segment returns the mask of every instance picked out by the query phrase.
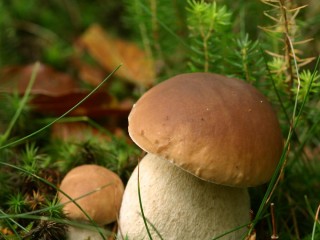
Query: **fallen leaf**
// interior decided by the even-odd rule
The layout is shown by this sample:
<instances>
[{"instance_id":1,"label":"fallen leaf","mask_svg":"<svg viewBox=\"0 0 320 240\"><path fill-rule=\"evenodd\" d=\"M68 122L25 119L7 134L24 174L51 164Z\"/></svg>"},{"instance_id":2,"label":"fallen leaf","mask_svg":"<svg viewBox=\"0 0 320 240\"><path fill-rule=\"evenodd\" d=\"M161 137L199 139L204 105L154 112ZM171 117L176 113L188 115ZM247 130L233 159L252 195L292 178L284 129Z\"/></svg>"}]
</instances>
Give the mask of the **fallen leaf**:
<instances>
[{"instance_id":1,"label":"fallen leaf","mask_svg":"<svg viewBox=\"0 0 320 240\"><path fill-rule=\"evenodd\" d=\"M152 59L148 58L144 51L139 48L133 43L119 39L113 38L98 25L94 24L80 38L79 42L90 54L93 58L107 70L110 72L112 71L121 64L123 64L119 70L115 74L115 75L142 86L151 86L155 81L155 71Z\"/></svg>"},{"instance_id":2,"label":"fallen leaf","mask_svg":"<svg viewBox=\"0 0 320 240\"><path fill-rule=\"evenodd\" d=\"M77 57L79 56L75 57L74 57L72 61L74 67L77 69L79 78L84 82L90 85L95 87L99 85L107 76L107 73L100 67L91 65L82 60L81 57Z\"/></svg>"},{"instance_id":3,"label":"fallen leaf","mask_svg":"<svg viewBox=\"0 0 320 240\"><path fill-rule=\"evenodd\" d=\"M126 118L128 115L133 105L119 103L110 95L105 91L98 91L91 95L90 97L71 112L70 111L69 116L86 116L94 118L99 118L109 116L118 116ZM68 93L69 94L58 96L50 96L39 94L34 98L32 99L31 103L35 110L43 114L47 114L55 116L60 116L74 106L85 97L90 92L81 90L80 91Z\"/></svg>"},{"instance_id":4,"label":"fallen leaf","mask_svg":"<svg viewBox=\"0 0 320 240\"><path fill-rule=\"evenodd\" d=\"M73 79L67 74L59 72L48 66L44 64L40 64L39 70L37 73L36 78L31 91L32 94L43 94L49 96L58 96L67 94L79 88L75 80ZM34 68L34 64L24 66L9 66L0 70L0 85L1 83L0 91L8 92L12 92L16 91L21 94L24 93L28 85Z\"/></svg>"},{"instance_id":5,"label":"fallen leaf","mask_svg":"<svg viewBox=\"0 0 320 240\"><path fill-rule=\"evenodd\" d=\"M46 65L42 64L41 65L34 84L31 91L31 99L30 104L34 111L45 115L58 116L62 115L77 104L91 92L89 90L81 89L71 77L67 74L59 72ZM105 90L98 90L76 108L68 114L71 116L87 116L97 118L109 116L118 116L126 118L129 113L133 103L121 102L120 103ZM30 80L33 69L33 65L29 65L27 66L12 66L0 70L0 91L10 93L17 92L22 95L25 91Z\"/></svg>"},{"instance_id":6,"label":"fallen leaf","mask_svg":"<svg viewBox=\"0 0 320 240\"><path fill-rule=\"evenodd\" d=\"M65 142L81 142L87 140L88 137L93 136L97 137L99 140L104 141L109 141L111 140L110 136L107 135L85 123L81 122L70 122L66 123L54 123L51 129L51 136L53 139L57 139L61 140Z\"/></svg>"}]
</instances>

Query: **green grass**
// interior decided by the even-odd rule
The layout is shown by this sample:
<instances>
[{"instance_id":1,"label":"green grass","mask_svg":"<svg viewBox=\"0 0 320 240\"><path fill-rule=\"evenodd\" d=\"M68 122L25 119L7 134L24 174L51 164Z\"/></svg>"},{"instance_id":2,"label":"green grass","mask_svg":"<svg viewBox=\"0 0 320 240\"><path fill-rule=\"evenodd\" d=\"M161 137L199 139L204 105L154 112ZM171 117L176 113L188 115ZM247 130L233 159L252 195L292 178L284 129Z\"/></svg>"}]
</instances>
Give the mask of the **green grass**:
<instances>
[{"instance_id":1,"label":"green grass","mask_svg":"<svg viewBox=\"0 0 320 240\"><path fill-rule=\"evenodd\" d=\"M107 6L98 5L106 11L106 16L91 4L71 2L55 15L49 8L59 9L63 1L51 2L41 7L37 6L38 1L34 0L23 6L17 0L8 5L0 4L0 25L1 29L0 63L1 67L11 63L26 63L34 60L25 53L22 47L31 40L26 38L30 26L38 26L31 39L45 40L42 45L35 41L40 46L33 45L31 49L41 48L36 57L58 69L69 72L75 72L74 65L67 63L74 55L72 40L93 22L104 23L113 19L112 11L120 11L120 20L112 25L113 34L133 40L143 46L146 40L150 43L149 49L158 62L157 83L176 73L206 70L244 79L255 86L269 98L278 114L285 142L284 150L277 168L269 184L250 189L254 219L252 220L250 232L255 230L259 239L269 239L274 230L273 219L280 239L318 239L320 234L319 211L320 166L319 149L320 144L319 51L315 46L319 43L319 16L307 8L301 10L292 23L281 22L276 9L260 2L241 1L237 2L229 0L217 1L218 9L223 7L225 15L231 14L229 28L210 32L210 39L205 42L212 47L203 49L203 39L188 31L200 26L193 20L196 12L186 3L179 3L176 9L169 9L171 19L163 19L168 15L165 5L155 10L150 8L147 1L137 1L140 7L139 16L133 16L132 9L125 5L121 5L124 1ZM81 101L59 117L40 116L33 113L29 105L31 88L35 80L39 65L37 62L24 96L0 93L0 128L2 132L0 136L0 239L29 239L33 239L28 233L39 234L42 230L57 231L55 226L80 225L66 219L55 196L58 189L59 177L50 182L44 173L44 169L62 176L75 165L73 161L77 159L77 164L87 163L89 154L97 164L106 166L120 175L125 183L128 178L140 154L138 149L112 134L98 123L86 116L80 117L68 117L69 113L101 88L105 87L116 69ZM51 140L49 131L54 123L70 121L84 122L111 137L111 144L103 144L89 134L84 142L78 143L55 142ZM32 189L44 189L41 196L46 199L32 209L26 197L32 194ZM296 35L288 29L276 33L261 31L269 26L296 26ZM126 90L122 84L117 91L121 94L141 95L141 88L134 86ZM315 41L296 45L293 40L302 41L307 32L313 32ZM313 51L317 60L302 67L300 59L307 59ZM151 23L145 26L145 33L141 35L138 25L139 21ZM141 211L146 227L156 228ZM60 19L64 19L71 31L66 33L65 26L61 27ZM283 59L274 56L281 55L290 59L290 70ZM170 51L159 54L158 49L165 49L170 44ZM270 203L274 203L274 220L271 216ZM9 237L4 234L4 229L10 230L14 234ZM265 11L278 21L262 16ZM56 162L62 155L67 156L68 160ZM304 1L297 1L296 6L302 6ZM83 227L96 228L95 223ZM57 224L46 224L42 221L49 221ZM282 53L285 48L292 54ZM29 12L42 12L37 16ZM88 15L83 14L84 9L88 9ZM130 27L124 23L129 20ZM17 54L9 53L15 49ZM287 71L280 71L285 66ZM293 18L288 11L287 16ZM76 16L86 16L80 19ZM62 230L61 237L65 234ZM36 23L32 25L24 23Z\"/></svg>"},{"instance_id":2,"label":"green grass","mask_svg":"<svg viewBox=\"0 0 320 240\"><path fill-rule=\"evenodd\" d=\"M36 131L28 135L13 141L7 140L10 136L11 130L19 117L28 100L31 88L36 78L37 72L40 64L36 63L34 69L32 76L26 92L22 98L20 103L14 116L10 122L9 127L5 133L1 137L0 153L3 159L4 153L8 151L17 151L14 149L26 143L26 150L19 154L22 161L13 164L9 163L12 159L9 158L8 161L0 161L1 169L6 171L0 173L2 175L9 171L11 176L15 175L19 178L23 179L17 187L11 180L2 182L2 184L11 184L11 190L9 185L7 192L16 192L16 195L12 195L7 202L2 205L8 206L7 212L1 210L0 215L0 229L8 227L13 232L15 236L6 236L0 231L0 235L5 239L21 239L21 237L29 239L45 238L46 235L52 236L47 239L61 239L65 238L67 225L77 226L83 228L96 229L100 234L102 239L106 239L100 228L82 208L76 201L78 199L73 199L64 192L59 189L57 185L38 175L40 171L48 167L47 159L40 157L44 155L38 153L38 149L33 141L31 146L27 143L33 138L36 138L38 134L64 118L70 112L87 99L105 83L113 73L119 69L121 65L117 68L99 85L88 94L85 98L62 115ZM62 211L62 205L57 202L56 195L58 191L68 197L70 201L77 205L89 220L88 224L84 225L76 222L68 221ZM27 204L28 205L26 198L22 194L29 190L22 186L29 182L34 182L34 184L45 184L41 187L53 189L53 193L45 192L43 196L47 204L42 204L33 208L37 210L28 211ZM98 125L92 121L88 121L97 127ZM129 147L124 150L130 152ZM100 127L100 131L106 131ZM54 151L61 151L59 148ZM101 161L99 165L104 165ZM20 188L21 192L15 188ZM108 153L105 149L104 154ZM112 149L115 151L121 149ZM67 170L71 170L70 166ZM100 188L95 191L102 190ZM114 137L113 141L116 143ZM53 162L49 160L52 165ZM100 144L98 141L96 144ZM87 195L79 197L81 198ZM93 192L87 193L92 194ZM5 198L5 196L0 197Z\"/></svg>"}]
</instances>

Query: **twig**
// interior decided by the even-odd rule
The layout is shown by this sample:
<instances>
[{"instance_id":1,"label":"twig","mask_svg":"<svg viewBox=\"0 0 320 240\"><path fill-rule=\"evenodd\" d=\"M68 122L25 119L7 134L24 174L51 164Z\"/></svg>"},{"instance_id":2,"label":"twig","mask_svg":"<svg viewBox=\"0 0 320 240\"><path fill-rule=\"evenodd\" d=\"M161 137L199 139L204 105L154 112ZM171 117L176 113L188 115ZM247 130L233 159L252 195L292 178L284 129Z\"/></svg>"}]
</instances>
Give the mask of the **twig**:
<instances>
[{"instance_id":1,"label":"twig","mask_svg":"<svg viewBox=\"0 0 320 240\"><path fill-rule=\"evenodd\" d=\"M275 219L274 207L274 203L271 203L270 206L271 217L272 225L272 234L271 238L272 240L277 239L279 239L279 237L277 233L277 229Z\"/></svg>"}]
</instances>

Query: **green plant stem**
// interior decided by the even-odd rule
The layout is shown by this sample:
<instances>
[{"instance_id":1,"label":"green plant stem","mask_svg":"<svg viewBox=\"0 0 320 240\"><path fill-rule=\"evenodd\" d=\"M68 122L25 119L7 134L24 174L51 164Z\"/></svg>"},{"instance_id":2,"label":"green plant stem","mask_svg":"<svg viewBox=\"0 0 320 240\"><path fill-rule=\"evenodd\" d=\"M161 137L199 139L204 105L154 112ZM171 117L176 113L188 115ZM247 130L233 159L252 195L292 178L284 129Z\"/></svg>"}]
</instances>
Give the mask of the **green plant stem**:
<instances>
[{"instance_id":1,"label":"green plant stem","mask_svg":"<svg viewBox=\"0 0 320 240\"><path fill-rule=\"evenodd\" d=\"M242 225L235 228L229 231L225 232L224 233L219 235L216 237L215 237L212 239L210 240L216 240L220 239L225 236L226 236L231 233L239 230L248 226L250 223L247 224L243 225ZM243 237L243 239L246 239L247 235L246 233Z\"/></svg>"},{"instance_id":2,"label":"green plant stem","mask_svg":"<svg viewBox=\"0 0 320 240\"><path fill-rule=\"evenodd\" d=\"M145 21L139 21L139 29L144 48L149 59L154 59L150 41L148 37L146 24ZM134 4L137 12L137 15L142 15L141 13L142 7L145 7L141 2L140 0L134 0ZM152 14L149 15L152 16Z\"/></svg>"},{"instance_id":3,"label":"green plant stem","mask_svg":"<svg viewBox=\"0 0 320 240\"><path fill-rule=\"evenodd\" d=\"M79 200L96 192L100 191L105 188L110 186L114 183L109 183L95 189L80 196L76 198L74 198L66 202L57 204L53 207L52 206L46 207L36 210L23 213L15 214L8 214L2 213L5 215L0 215L0 219L7 219L8 217L13 218L25 218L25 216L38 214L45 213L45 212L50 210L53 208L58 208L75 201ZM43 178L43 182L47 183L48 182L44 179ZM56 187L54 188L58 191L60 190ZM1 161L0 164L3 164ZM1 212L1 208L0 210Z\"/></svg>"},{"instance_id":4,"label":"green plant stem","mask_svg":"<svg viewBox=\"0 0 320 240\"><path fill-rule=\"evenodd\" d=\"M293 73L293 67L291 61L292 56L291 55L291 54L294 55L294 49L292 46L291 37L290 39L289 30L289 23L287 13L288 9L286 5L285 7L285 1L283 0L279 0L279 3L283 19L284 19L285 39L284 38L285 46L285 57L287 68L288 73L287 76L289 77L288 90L289 94L291 91L291 89L293 85L294 74ZM293 58L296 59L295 56Z\"/></svg>"},{"instance_id":5,"label":"green plant stem","mask_svg":"<svg viewBox=\"0 0 320 240\"><path fill-rule=\"evenodd\" d=\"M260 51L263 57L267 71L268 72L271 79L273 88L277 97L279 103L283 113L287 122L289 125L291 121L288 113L286 108L283 103L283 101L276 86L275 82L272 76L271 71L267 63L267 60L265 52L262 48L260 45ZM297 157L302 151L304 155L303 148L306 143L307 139L306 139L301 143L298 136L296 131L294 130L293 134L294 136L297 140L299 144L299 147L297 151ZM317 66L315 68L311 77L311 80L308 86L307 92L306 97L310 91L316 72ZM311 134L316 127L320 119L312 126L312 127L308 129L309 134L311 137ZM320 65L319 64L320 58L319 56L316 63L316 66ZM308 98L305 98L303 104L305 104L307 99ZM301 112L303 109L304 108L301 108ZM301 113L300 111L300 116L302 113L302 112Z\"/></svg>"},{"instance_id":6,"label":"green plant stem","mask_svg":"<svg viewBox=\"0 0 320 240\"><path fill-rule=\"evenodd\" d=\"M171 28L160 20L161 19L156 18L156 20L162 28L166 30L169 34L176 38L183 46L192 52L201 53L203 52L201 52L191 48L189 44L182 39L181 37L171 30ZM141 3L140 2L140 6L142 10L150 16L152 17L152 12L145 6Z\"/></svg>"},{"instance_id":7,"label":"green plant stem","mask_svg":"<svg viewBox=\"0 0 320 240\"><path fill-rule=\"evenodd\" d=\"M57 223L60 223L68 225L73 226L84 229L88 229L92 230L97 229L96 227L92 226L90 226L87 224L73 221L65 219L54 218L40 215L35 215L23 214L13 215L5 214L6 218L17 218L22 219L37 220L41 219L42 220L49 221L53 221ZM104 228L100 227L97 228L100 229L100 231L105 230ZM24 230L27 232L28 232L28 230ZM17 236L19 236L18 234L17 232ZM106 231L109 232L111 231ZM1 235L1 231L0 233Z\"/></svg>"},{"instance_id":8,"label":"green plant stem","mask_svg":"<svg viewBox=\"0 0 320 240\"><path fill-rule=\"evenodd\" d=\"M203 45L204 61L204 72L208 72L209 70L209 56L208 43L209 39L211 36L212 30L213 32L214 19L212 19L211 23L210 21L210 25L208 30L207 33L205 33L203 25L201 24L202 16L201 17L200 15L198 20L200 24L199 31L200 29L200 35L203 41Z\"/></svg>"},{"instance_id":9,"label":"green plant stem","mask_svg":"<svg viewBox=\"0 0 320 240\"><path fill-rule=\"evenodd\" d=\"M319 204L316 212L315 217L315 218L313 226L312 235L311 240L315 240L315 236L316 228L317 224L320 224L318 223L319 219L318 221L320 210L320 206Z\"/></svg>"},{"instance_id":10,"label":"green plant stem","mask_svg":"<svg viewBox=\"0 0 320 240\"><path fill-rule=\"evenodd\" d=\"M158 4L156 0L150 0L150 6L152 14L151 16L152 30L152 34L153 38L154 46L157 52L157 54L159 57L159 59L163 60L164 58L163 56L161 47L159 41L159 28L157 18L157 4Z\"/></svg>"},{"instance_id":11,"label":"green plant stem","mask_svg":"<svg viewBox=\"0 0 320 240\"><path fill-rule=\"evenodd\" d=\"M38 72L40 67L40 63L38 62L36 62L33 68L31 77L26 89L23 97L18 108L10 122L8 127L1 139L0 146L0 150L2 145L5 141L6 141L10 135L13 128L19 117L20 116L23 109L27 103L29 97L31 92L32 86L33 86L36 79L36 76Z\"/></svg>"},{"instance_id":12,"label":"green plant stem","mask_svg":"<svg viewBox=\"0 0 320 240\"><path fill-rule=\"evenodd\" d=\"M160 240L164 240L162 236L155 226L153 226L155 225L151 223L150 220L149 220L146 218L145 218L147 222L152 228L159 237ZM140 215L142 216L141 213Z\"/></svg>"},{"instance_id":13,"label":"green plant stem","mask_svg":"<svg viewBox=\"0 0 320 240\"><path fill-rule=\"evenodd\" d=\"M315 67L313 76L309 84L307 93L304 98L300 108L297 112L298 106L298 99L300 87L300 82L297 62L296 61L296 57L293 51L293 57L298 78L298 83L297 90L295 98L294 107L292 117L292 121L290 125L290 129L285 143L284 149L281 156L279 163L271 179L266 192L264 196L255 218L253 221L252 227L249 231L250 234L252 232L253 228L261 217L262 214L268 201L271 197L270 194L272 193L278 178L280 177L279 175L280 171L284 168L287 153L289 149L290 144L292 137L293 134L299 121L307 99L316 70L318 68L320 61L320 56L318 59ZM292 43L290 40L290 44L291 48L293 48ZM290 39L288 35L287 37Z\"/></svg>"},{"instance_id":14,"label":"green plant stem","mask_svg":"<svg viewBox=\"0 0 320 240\"><path fill-rule=\"evenodd\" d=\"M14 220L10 219L10 221L8 219L5 219L5 220L10 228L14 232L16 236L18 236L19 239L21 239L21 238L16 230L11 224L10 222L11 220L12 221L16 224L17 224ZM0 213L5 215L7 213L3 212L0 208ZM1 230L0 232L1 234Z\"/></svg>"},{"instance_id":15,"label":"green plant stem","mask_svg":"<svg viewBox=\"0 0 320 240\"><path fill-rule=\"evenodd\" d=\"M12 219L14 218L7 218L9 217L5 218L6 219L8 219L16 225L25 231L27 231L27 229L25 228L17 222L14 220ZM5 216L7 216L7 214L0 209L0 213Z\"/></svg>"},{"instance_id":16,"label":"green plant stem","mask_svg":"<svg viewBox=\"0 0 320 240\"><path fill-rule=\"evenodd\" d=\"M306 144L310 139L312 135L312 134L319 125L320 123L320 118L316 120L313 125L309 128L308 129L305 135L305 138L304 139L299 145L295 155L296 155L295 159L297 159L300 154L305 154L304 152L304 148L306 145Z\"/></svg>"},{"instance_id":17,"label":"green plant stem","mask_svg":"<svg viewBox=\"0 0 320 240\"><path fill-rule=\"evenodd\" d=\"M145 227L150 240L152 240L153 239L150 232L147 222L146 217L145 217L143 208L141 195L140 186L140 179L139 181L140 177L139 164L138 162L138 172L137 176L138 192L139 204L141 212L141 213Z\"/></svg>"}]
</instances>

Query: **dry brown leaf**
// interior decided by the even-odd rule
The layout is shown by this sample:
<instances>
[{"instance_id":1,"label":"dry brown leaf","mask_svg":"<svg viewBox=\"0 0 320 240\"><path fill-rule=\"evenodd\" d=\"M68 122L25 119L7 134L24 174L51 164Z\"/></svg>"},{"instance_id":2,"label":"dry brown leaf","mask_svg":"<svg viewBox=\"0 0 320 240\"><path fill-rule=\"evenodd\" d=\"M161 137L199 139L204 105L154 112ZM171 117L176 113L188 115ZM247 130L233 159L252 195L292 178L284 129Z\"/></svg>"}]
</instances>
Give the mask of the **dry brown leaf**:
<instances>
[{"instance_id":1,"label":"dry brown leaf","mask_svg":"<svg viewBox=\"0 0 320 240\"><path fill-rule=\"evenodd\" d=\"M84 122L57 122L52 125L51 130L51 138L63 141L64 142L69 142L78 143L86 141L94 137L98 140L102 142L108 142L112 141L111 136L106 133L101 131L98 129ZM133 144L132 140L129 137L127 133L124 129L119 127L115 127L111 132L111 129L107 130L112 134L112 136L121 139L125 139L128 144Z\"/></svg>"},{"instance_id":2,"label":"dry brown leaf","mask_svg":"<svg viewBox=\"0 0 320 240\"><path fill-rule=\"evenodd\" d=\"M36 79L31 91L32 98L30 103L35 112L38 112L46 115L59 116L63 114L74 106L89 94L90 91L79 88L74 80L67 74L59 72L46 65L41 64L39 71L36 76ZM88 99L70 113L69 116L87 116L97 118L109 116L120 116L126 118L129 113L133 103L125 104L121 102L120 103L105 90L100 90L91 95ZM25 66L12 66L0 70L0 91L10 93L17 92L22 95L25 91L30 80L34 65L29 65Z\"/></svg>"},{"instance_id":3,"label":"dry brown leaf","mask_svg":"<svg viewBox=\"0 0 320 240\"><path fill-rule=\"evenodd\" d=\"M131 107L127 106L124 107L105 91L96 92L68 115L71 116L88 116L94 118L99 118L109 116L122 116L126 118L130 111ZM89 92L84 90L80 90L69 93L65 95L57 96L54 97L40 94L35 97L31 102L37 112L40 112L44 114L48 114L56 116L60 116L84 98Z\"/></svg>"},{"instance_id":4,"label":"dry brown leaf","mask_svg":"<svg viewBox=\"0 0 320 240\"><path fill-rule=\"evenodd\" d=\"M142 86L151 86L155 81L155 75L154 64L152 60L147 58L145 53L133 43L119 39L113 38L104 31L100 26L95 24L90 27L80 38L80 45L85 47L93 58L107 70L110 72L120 65L118 64L123 64L122 67L114 74L120 77Z\"/></svg>"},{"instance_id":5,"label":"dry brown leaf","mask_svg":"<svg viewBox=\"0 0 320 240\"><path fill-rule=\"evenodd\" d=\"M37 73L35 81L31 91L32 94L43 94L49 96L58 96L67 94L78 89L76 82L68 75L64 73L59 72L48 66L44 64L41 64ZM25 91L29 83L34 66L34 64L23 66L11 66L1 69L0 74L0 91L9 92L14 92L16 91L22 95Z\"/></svg>"},{"instance_id":6,"label":"dry brown leaf","mask_svg":"<svg viewBox=\"0 0 320 240\"><path fill-rule=\"evenodd\" d=\"M106 71L100 66L89 64L81 57L82 53L83 52L78 52L72 59L71 63L72 65L76 70L78 74L79 79L88 84L95 87L99 85L108 75ZM79 48L78 46L78 50L82 50Z\"/></svg>"},{"instance_id":7,"label":"dry brown leaf","mask_svg":"<svg viewBox=\"0 0 320 240\"><path fill-rule=\"evenodd\" d=\"M99 85L106 77L107 76L105 72L101 69L93 66L91 66L88 64L83 63L78 67L79 73L79 77L85 82L95 87Z\"/></svg>"},{"instance_id":8,"label":"dry brown leaf","mask_svg":"<svg viewBox=\"0 0 320 240\"><path fill-rule=\"evenodd\" d=\"M96 136L99 140L104 141L111 141L110 137L87 124L82 122L69 122L67 123L56 123L52 125L51 132L51 137L55 139L59 139L65 142L80 142L86 140L87 137L92 135Z\"/></svg>"}]
</instances>

